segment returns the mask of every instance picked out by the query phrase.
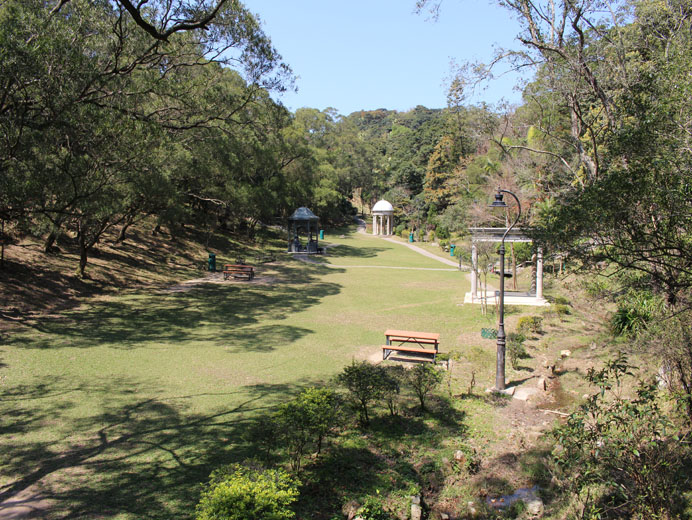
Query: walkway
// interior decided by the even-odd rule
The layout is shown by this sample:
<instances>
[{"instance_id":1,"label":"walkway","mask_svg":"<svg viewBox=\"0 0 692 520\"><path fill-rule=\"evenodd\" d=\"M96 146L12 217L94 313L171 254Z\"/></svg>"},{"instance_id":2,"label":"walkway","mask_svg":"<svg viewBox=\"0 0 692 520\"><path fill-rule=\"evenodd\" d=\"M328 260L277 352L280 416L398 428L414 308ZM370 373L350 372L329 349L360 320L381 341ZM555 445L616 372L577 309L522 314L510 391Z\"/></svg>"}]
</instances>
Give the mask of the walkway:
<instances>
[{"instance_id":1,"label":"walkway","mask_svg":"<svg viewBox=\"0 0 692 520\"><path fill-rule=\"evenodd\" d=\"M392 238L383 237L384 240L401 245L405 246L409 248L418 253L438 261L454 267L458 269L460 265L457 261L451 260L440 256L407 242L403 242ZM471 269L467 266L461 265L461 270L466 270Z\"/></svg>"}]
</instances>

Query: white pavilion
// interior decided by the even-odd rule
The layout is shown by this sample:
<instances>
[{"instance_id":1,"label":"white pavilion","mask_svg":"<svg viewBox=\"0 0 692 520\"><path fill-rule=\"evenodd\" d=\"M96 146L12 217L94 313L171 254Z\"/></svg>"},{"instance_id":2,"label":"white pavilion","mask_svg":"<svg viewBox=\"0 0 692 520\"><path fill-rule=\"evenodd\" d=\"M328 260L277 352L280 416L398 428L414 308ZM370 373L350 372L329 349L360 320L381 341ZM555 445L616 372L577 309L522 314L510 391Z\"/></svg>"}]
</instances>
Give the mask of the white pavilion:
<instances>
[{"instance_id":1,"label":"white pavilion","mask_svg":"<svg viewBox=\"0 0 692 520\"><path fill-rule=\"evenodd\" d=\"M372 231L373 235L393 235L393 218L394 208L387 200L380 200L373 206L372 211L373 218Z\"/></svg>"}]
</instances>

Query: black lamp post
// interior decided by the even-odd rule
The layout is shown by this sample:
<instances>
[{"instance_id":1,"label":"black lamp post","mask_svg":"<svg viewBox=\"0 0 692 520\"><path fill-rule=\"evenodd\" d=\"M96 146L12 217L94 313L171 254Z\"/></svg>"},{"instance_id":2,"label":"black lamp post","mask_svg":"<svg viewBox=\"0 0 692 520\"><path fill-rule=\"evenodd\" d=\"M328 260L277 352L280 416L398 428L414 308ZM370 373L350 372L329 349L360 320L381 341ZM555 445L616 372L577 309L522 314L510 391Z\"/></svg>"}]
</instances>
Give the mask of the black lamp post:
<instances>
[{"instance_id":1,"label":"black lamp post","mask_svg":"<svg viewBox=\"0 0 692 520\"><path fill-rule=\"evenodd\" d=\"M519 200L513 192L501 189L499 186L494 201L490 206L492 208L507 208L507 204L503 201L503 193L507 193L513 197L517 203L518 207L518 213L516 218L513 223L509 226L503 235L499 251L500 259L500 291L499 314L499 321L497 339L497 350L496 373L495 390L505 390L505 362L506 336L504 328L504 281L505 275L504 266L505 248L504 244L506 236L518 221L521 215L521 206Z\"/></svg>"}]
</instances>

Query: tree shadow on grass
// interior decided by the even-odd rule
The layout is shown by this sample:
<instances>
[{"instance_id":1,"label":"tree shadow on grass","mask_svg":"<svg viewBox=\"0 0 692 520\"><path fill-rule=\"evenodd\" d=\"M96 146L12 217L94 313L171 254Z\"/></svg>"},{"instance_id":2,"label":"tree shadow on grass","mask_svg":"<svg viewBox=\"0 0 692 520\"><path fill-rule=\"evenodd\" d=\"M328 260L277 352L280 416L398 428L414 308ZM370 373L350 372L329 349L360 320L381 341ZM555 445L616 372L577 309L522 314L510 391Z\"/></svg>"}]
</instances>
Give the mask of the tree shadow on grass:
<instances>
[{"instance_id":1,"label":"tree shadow on grass","mask_svg":"<svg viewBox=\"0 0 692 520\"><path fill-rule=\"evenodd\" d=\"M189 292L140 295L97 302L83 310L77 310L58 318L44 318L36 321L32 327L43 334L30 337L23 335L8 339L7 344L19 348L52 348L56 343L73 348L87 348L108 342L113 348L126 349L137 348L143 341L176 342L191 340L212 340L221 345L230 345L247 350L270 351L276 345L295 341L313 331L287 324L258 326L261 322L288 320L295 314L320 303L323 298L338 294L341 288L339 284L319 281L321 271L332 273L330 269L321 267L302 269L293 266L279 269L292 282L273 285L239 284L207 284Z\"/></svg>"},{"instance_id":2,"label":"tree shadow on grass","mask_svg":"<svg viewBox=\"0 0 692 520\"><path fill-rule=\"evenodd\" d=\"M3 484L0 488L0 517L12 509L11 499L19 494L36 494L50 502L49 511L38 509L29 518L90 518L121 515L137 518L167 519L191 517L201 489L211 470L229 462L240 461L255 455L253 447L242 440L253 416L269 413L273 404L298 391L298 385L259 385L238 390L242 395L232 392L215 394L228 397L229 409L206 413L189 413L190 396L140 398L132 388L141 387L141 382L122 378L89 385L55 377L31 388L27 386L0 393L1 418L0 427L0 464L3 468ZM75 419L72 412L86 393L98 399L97 413ZM155 388L146 388L147 395L156 395Z\"/></svg>"},{"instance_id":3,"label":"tree shadow on grass","mask_svg":"<svg viewBox=\"0 0 692 520\"><path fill-rule=\"evenodd\" d=\"M400 460L390 460L364 447L335 446L324 455L305 468L303 482L296 508L298 518L308 518L312 520L326 520L341 516L341 508L345 502L367 496L375 496L379 491L384 492L393 488L406 489L418 480L416 471L407 463Z\"/></svg>"},{"instance_id":4,"label":"tree shadow on grass","mask_svg":"<svg viewBox=\"0 0 692 520\"><path fill-rule=\"evenodd\" d=\"M359 246L357 247L344 244L339 244L339 245L329 248L328 253L328 257L331 259L337 260L341 258L374 258L380 253L387 250L386 248L370 246Z\"/></svg>"}]
</instances>

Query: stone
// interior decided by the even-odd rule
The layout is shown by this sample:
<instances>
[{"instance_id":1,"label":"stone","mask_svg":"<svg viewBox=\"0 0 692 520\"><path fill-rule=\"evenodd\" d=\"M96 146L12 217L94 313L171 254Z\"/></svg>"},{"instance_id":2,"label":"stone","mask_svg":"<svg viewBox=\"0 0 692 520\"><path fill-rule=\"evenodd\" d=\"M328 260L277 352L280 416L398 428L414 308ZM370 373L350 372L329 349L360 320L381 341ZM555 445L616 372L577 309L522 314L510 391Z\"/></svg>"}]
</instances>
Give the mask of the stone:
<instances>
[{"instance_id":1,"label":"stone","mask_svg":"<svg viewBox=\"0 0 692 520\"><path fill-rule=\"evenodd\" d=\"M539 390L544 391L548 390L547 389L547 385L546 380L544 377L540 377L537 382L537 386Z\"/></svg>"},{"instance_id":2,"label":"stone","mask_svg":"<svg viewBox=\"0 0 692 520\"><path fill-rule=\"evenodd\" d=\"M421 499L420 495L414 495L416 496L411 496L411 503L416 505L420 505L421 501Z\"/></svg>"},{"instance_id":3,"label":"stone","mask_svg":"<svg viewBox=\"0 0 692 520\"><path fill-rule=\"evenodd\" d=\"M475 517L478 513L478 512L473 501L469 501L467 505L469 515L473 517Z\"/></svg>"},{"instance_id":4,"label":"stone","mask_svg":"<svg viewBox=\"0 0 692 520\"><path fill-rule=\"evenodd\" d=\"M355 500L351 500L342 506L342 512L345 517L349 520L355 520L356 514L359 508L360 508L360 504Z\"/></svg>"},{"instance_id":5,"label":"stone","mask_svg":"<svg viewBox=\"0 0 692 520\"><path fill-rule=\"evenodd\" d=\"M449 515L445 513L440 513L440 520L449 520Z\"/></svg>"},{"instance_id":6,"label":"stone","mask_svg":"<svg viewBox=\"0 0 692 520\"><path fill-rule=\"evenodd\" d=\"M416 504L412 504L411 507L411 520L421 520L422 516L422 510L421 506Z\"/></svg>"},{"instance_id":7,"label":"stone","mask_svg":"<svg viewBox=\"0 0 692 520\"><path fill-rule=\"evenodd\" d=\"M571 357L571 351L566 349L567 350L562 350L560 353L561 358Z\"/></svg>"},{"instance_id":8,"label":"stone","mask_svg":"<svg viewBox=\"0 0 692 520\"><path fill-rule=\"evenodd\" d=\"M525 502L527 515L534 518L539 518L543 515L544 511L544 504L540 498L535 497Z\"/></svg>"},{"instance_id":9,"label":"stone","mask_svg":"<svg viewBox=\"0 0 692 520\"><path fill-rule=\"evenodd\" d=\"M460 450L456 450L454 454L454 457L455 461L464 461L465 459L466 458L464 453Z\"/></svg>"}]
</instances>

